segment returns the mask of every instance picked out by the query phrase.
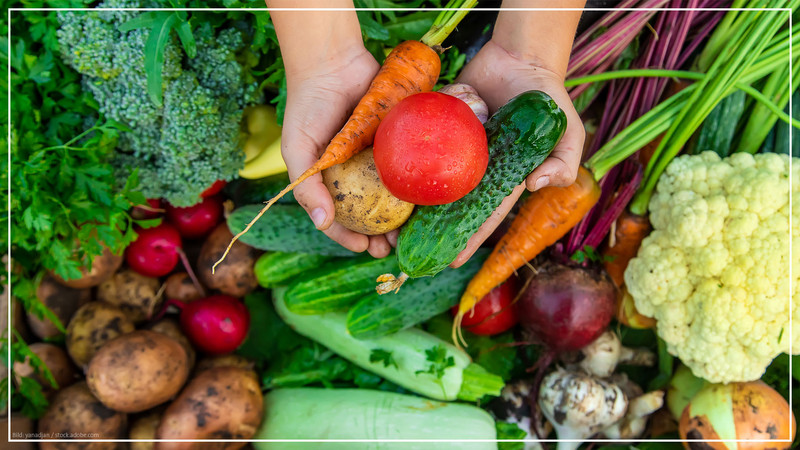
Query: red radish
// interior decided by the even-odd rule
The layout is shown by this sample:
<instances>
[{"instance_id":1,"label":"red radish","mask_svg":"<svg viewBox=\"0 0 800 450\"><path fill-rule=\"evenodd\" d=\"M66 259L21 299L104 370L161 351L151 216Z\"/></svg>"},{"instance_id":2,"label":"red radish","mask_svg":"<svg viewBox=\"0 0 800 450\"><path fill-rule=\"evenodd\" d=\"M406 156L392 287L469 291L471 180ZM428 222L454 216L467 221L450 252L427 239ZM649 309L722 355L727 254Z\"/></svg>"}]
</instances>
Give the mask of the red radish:
<instances>
[{"instance_id":1,"label":"red radish","mask_svg":"<svg viewBox=\"0 0 800 450\"><path fill-rule=\"evenodd\" d=\"M394 106L381 122L377 130L373 144L375 164L382 182L393 195L402 200L419 205L434 205L455 202L477 186L484 174L488 164L488 147L486 134L482 124L470 107L464 101L452 96L436 92L427 92L409 96Z\"/></svg>"},{"instance_id":2,"label":"red radish","mask_svg":"<svg viewBox=\"0 0 800 450\"><path fill-rule=\"evenodd\" d=\"M214 354L222 354L231 352L237 349L245 339L249 330L250 320L249 313L245 305L239 299L225 295L214 295L186 303L172 299L165 302L164 310L171 304L181 309L180 322L183 331L195 347L207 353Z\"/></svg>"},{"instance_id":3,"label":"red radish","mask_svg":"<svg viewBox=\"0 0 800 450\"><path fill-rule=\"evenodd\" d=\"M176 228L168 223L164 222L158 226L136 230L139 237L126 249L126 262L131 269L142 275L150 277L160 277L166 275L172 271L179 262L182 243L180 235Z\"/></svg>"},{"instance_id":4,"label":"red radish","mask_svg":"<svg viewBox=\"0 0 800 450\"><path fill-rule=\"evenodd\" d=\"M138 205L134 207L131 212L133 219L139 220L154 219L160 216L164 211L162 208L161 199L147 199L147 205Z\"/></svg>"},{"instance_id":5,"label":"red radish","mask_svg":"<svg viewBox=\"0 0 800 450\"><path fill-rule=\"evenodd\" d=\"M221 220L223 213L223 202L219 196L211 196L192 206L188 207L175 207L168 204L166 207L166 217L169 222L174 225L182 237L189 239L194 239L206 236Z\"/></svg>"},{"instance_id":6,"label":"red radish","mask_svg":"<svg viewBox=\"0 0 800 450\"><path fill-rule=\"evenodd\" d=\"M227 185L227 181L223 180L218 180L211 185L211 186L201 193L201 198L207 198L212 196L218 193Z\"/></svg>"},{"instance_id":7,"label":"red radish","mask_svg":"<svg viewBox=\"0 0 800 450\"><path fill-rule=\"evenodd\" d=\"M529 284L515 305L517 316L522 327L553 352L571 351L580 349L592 342L604 332L614 315L616 288L611 280L604 271L589 267L557 263L548 261L538 267Z\"/></svg>"},{"instance_id":8,"label":"red radish","mask_svg":"<svg viewBox=\"0 0 800 450\"><path fill-rule=\"evenodd\" d=\"M513 277L491 291L474 307L472 312L465 315L462 321L462 326L473 334L489 336L499 334L508 330L518 323L517 317L512 304L518 292L517 278ZM457 305L452 308L451 312L456 315L458 311Z\"/></svg>"}]
</instances>

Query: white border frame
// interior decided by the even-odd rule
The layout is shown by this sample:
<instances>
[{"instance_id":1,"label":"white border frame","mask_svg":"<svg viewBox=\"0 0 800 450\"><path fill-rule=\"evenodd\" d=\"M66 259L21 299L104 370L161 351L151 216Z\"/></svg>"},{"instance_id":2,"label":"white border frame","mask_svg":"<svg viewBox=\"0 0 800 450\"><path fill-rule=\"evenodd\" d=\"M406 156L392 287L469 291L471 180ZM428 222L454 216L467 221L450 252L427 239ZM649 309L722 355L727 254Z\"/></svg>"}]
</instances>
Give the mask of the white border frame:
<instances>
[{"instance_id":1,"label":"white border frame","mask_svg":"<svg viewBox=\"0 0 800 450\"><path fill-rule=\"evenodd\" d=\"M11 439L11 391L12 387L10 339L7 361L8 361L8 443L39 442L240 442L247 443L251 442L348 443L352 442L373 443L431 443L454 442L462 443L481 442L521 442L532 443L537 442L556 443L560 442L628 444L632 446L636 442L670 442L683 443L696 442L791 443L791 440L729 440L667 439L661 440L655 439L626 441L606 439L568 440L570 439L500 440L436 440L392 439L388 440L374 439L366 440L350 439L278 439L274 440L252 439L211 439L199 441L191 440L150 440L116 439L109 440L79 439L50 440L40 439ZM11 94L11 12L74 11L242 11L250 12L261 11L278 11L299 10L292 8L8 8L8 117L8 199L8 257L11 262L11 226L10 222L11 206ZM640 10L657 11L746 11L751 10L788 12L789 16L790 43L789 48L789 91L791 91L792 71L792 17L791 8L662 8L502 8L505 11L636 11ZM792 298L794 282L792 276L792 240L791 236L792 224L792 141L793 127L789 125L789 234L789 354L792 355ZM305 11L422 11L441 11L447 8L301 8ZM11 272L9 263L7 272L9 305L8 310L9 337L13 324L11 313ZM789 405L792 410L792 365L790 360L789 367ZM789 115L792 115L792 96L789 95ZM500 11L500 8L481 8L482 11ZM790 432L794 431L790 420L789 428ZM447 10L461 10L464 8L451 8Z\"/></svg>"}]
</instances>

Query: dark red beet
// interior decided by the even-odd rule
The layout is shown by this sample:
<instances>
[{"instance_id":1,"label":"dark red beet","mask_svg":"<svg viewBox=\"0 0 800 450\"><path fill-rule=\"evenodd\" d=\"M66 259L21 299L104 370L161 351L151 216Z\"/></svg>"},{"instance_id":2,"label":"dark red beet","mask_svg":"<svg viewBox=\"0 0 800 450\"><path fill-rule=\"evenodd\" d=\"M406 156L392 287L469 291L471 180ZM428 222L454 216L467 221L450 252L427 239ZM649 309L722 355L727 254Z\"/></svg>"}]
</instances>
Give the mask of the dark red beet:
<instances>
[{"instance_id":1,"label":"dark red beet","mask_svg":"<svg viewBox=\"0 0 800 450\"><path fill-rule=\"evenodd\" d=\"M549 261L538 267L527 288L515 305L520 324L551 351L559 352L577 350L591 343L605 331L613 316L616 293L616 288L604 271L582 266L570 266Z\"/></svg>"},{"instance_id":2,"label":"dark red beet","mask_svg":"<svg viewBox=\"0 0 800 450\"><path fill-rule=\"evenodd\" d=\"M223 214L223 203L219 196L211 196L190 207L175 207L171 205L166 205L166 216L168 221L176 227L182 237L189 239L194 239L204 237L215 228L222 218Z\"/></svg>"},{"instance_id":3,"label":"dark red beet","mask_svg":"<svg viewBox=\"0 0 800 450\"><path fill-rule=\"evenodd\" d=\"M240 346L247 336L250 322L249 313L244 303L233 297L225 295L214 295L186 303L170 299L169 303L181 307L180 322L181 328L195 347L207 353L214 354L222 354L231 352Z\"/></svg>"},{"instance_id":4,"label":"dark red beet","mask_svg":"<svg viewBox=\"0 0 800 450\"><path fill-rule=\"evenodd\" d=\"M182 241L177 229L168 223L163 223L155 227L136 230L138 235L137 239L126 248L126 262L131 269L142 275L152 277L160 277L168 274L174 269L180 259Z\"/></svg>"}]
</instances>

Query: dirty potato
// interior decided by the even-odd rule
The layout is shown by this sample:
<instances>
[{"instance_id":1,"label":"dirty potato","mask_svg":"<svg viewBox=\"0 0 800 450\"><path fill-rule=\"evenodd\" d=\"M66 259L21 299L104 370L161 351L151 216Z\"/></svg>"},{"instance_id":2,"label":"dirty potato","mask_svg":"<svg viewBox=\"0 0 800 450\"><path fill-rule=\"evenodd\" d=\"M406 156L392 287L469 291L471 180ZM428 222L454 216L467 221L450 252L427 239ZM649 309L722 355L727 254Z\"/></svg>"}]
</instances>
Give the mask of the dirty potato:
<instances>
[{"instance_id":1,"label":"dirty potato","mask_svg":"<svg viewBox=\"0 0 800 450\"><path fill-rule=\"evenodd\" d=\"M335 221L353 231L368 235L383 234L398 228L407 221L413 211L415 205L401 200L392 195L380 180L373 158L373 151L370 146L347 161L322 171L323 180L333 199L335 210Z\"/></svg>"},{"instance_id":2,"label":"dirty potato","mask_svg":"<svg viewBox=\"0 0 800 450\"><path fill-rule=\"evenodd\" d=\"M71 319L67 328L66 345L68 353L75 363L81 368L85 367L97 351L106 343L119 336L134 331L134 324L127 314L119 308L105 302L90 302L80 308Z\"/></svg>"},{"instance_id":3,"label":"dirty potato","mask_svg":"<svg viewBox=\"0 0 800 450\"><path fill-rule=\"evenodd\" d=\"M228 295L239 298L244 296L256 288L258 284L254 271L254 264L262 252L238 241L233 245L225 260L218 265L212 274L212 267L221 257L233 237L226 224L222 223L211 233L202 246L197 265L200 280L204 285Z\"/></svg>"},{"instance_id":4,"label":"dirty potato","mask_svg":"<svg viewBox=\"0 0 800 450\"><path fill-rule=\"evenodd\" d=\"M182 331L177 321L171 318L164 318L149 327L150 330L166 335L179 343L187 353L188 357L188 364L190 368L194 366L196 355L194 348L189 340Z\"/></svg>"},{"instance_id":5,"label":"dirty potato","mask_svg":"<svg viewBox=\"0 0 800 450\"><path fill-rule=\"evenodd\" d=\"M184 272L181 272L170 275L165 282L165 294L166 298L178 300L183 302L187 302L201 298L205 296L194 283L188 273Z\"/></svg>"},{"instance_id":6,"label":"dirty potato","mask_svg":"<svg viewBox=\"0 0 800 450\"><path fill-rule=\"evenodd\" d=\"M128 314L131 319L136 323L144 321L150 318L156 310L161 300L159 293L160 281L156 278L144 276L130 269L126 269L118 272L98 286L97 299L119 307Z\"/></svg>"},{"instance_id":7,"label":"dirty potato","mask_svg":"<svg viewBox=\"0 0 800 450\"><path fill-rule=\"evenodd\" d=\"M38 431L44 439L119 439L124 438L127 428L127 415L107 408L96 398L92 394L85 382L79 382L57 392L44 415L38 422ZM89 443L51 442L44 441L40 443L40 450L110 450L124 447L120 443L106 442Z\"/></svg>"},{"instance_id":8,"label":"dirty potato","mask_svg":"<svg viewBox=\"0 0 800 450\"><path fill-rule=\"evenodd\" d=\"M162 411L158 410L146 414L133 421L129 429L128 438L138 442L130 442L130 450L151 450L155 447L155 442L143 442L146 440L155 440L156 430L160 422L162 415Z\"/></svg>"},{"instance_id":9,"label":"dirty potato","mask_svg":"<svg viewBox=\"0 0 800 450\"><path fill-rule=\"evenodd\" d=\"M37 288L36 294L39 300L54 313L65 328L75 312L90 300L90 289L75 289L64 286L56 281L53 277L45 275ZM60 335L61 333L54 323L46 317L40 317L29 313L27 317L28 324L32 333L42 339L52 338Z\"/></svg>"},{"instance_id":10,"label":"dirty potato","mask_svg":"<svg viewBox=\"0 0 800 450\"><path fill-rule=\"evenodd\" d=\"M189 372L188 357L182 346L176 341L163 334L148 330L137 330L112 340L98 350L89 364L86 380L91 392L106 406L117 411L131 413L144 411L165 402L178 393L188 377Z\"/></svg>"},{"instance_id":11,"label":"dirty potato","mask_svg":"<svg viewBox=\"0 0 800 450\"><path fill-rule=\"evenodd\" d=\"M254 363L246 358L236 354L230 353L231 354L214 355L205 357L198 362L195 372L196 373L213 368L220 367L234 367L246 369L254 369Z\"/></svg>"},{"instance_id":12,"label":"dirty potato","mask_svg":"<svg viewBox=\"0 0 800 450\"><path fill-rule=\"evenodd\" d=\"M51 272L51 275L60 283L65 286L77 289L87 288L96 286L109 278L121 267L123 260L122 254L114 254L105 246L103 253L93 259L90 271L85 268L81 268L82 276L79 278L66 280Z\"/></svg>"},{"instance_id":13,"label":"dirty potato","mask_svg":"<svg viewBox=\"0 0 800 450\"><path fill-rule=\"evenodd\" d=\"M23 362L14 364L14 368L15 380L18 385L22 382L22 378L31 377L40 384L45 395L50 395L57 390L67 387L76 381L77 372L72 362L66 352L61 347L48 343L34 343L29 345L30 350L40 358L42 362L50 371L56 383L57 387L52 386L48 380L40 374L36 373L35 369L30 363L30 358L26 358Z\"/></svg>"},{"instance_id":14,"label":"dirty potato","mask_svg":"<svg viewBox=\"0 0 800 450\"><path fill-rule=\"evenodd\" d=\"M251 370L232 367L217 367L200 372L184 389L178 398L173 401L165 412L156 434L157 439L187 439L192 440L215 439L248 439L253 437L259 427L263 417L263 399L256 373ZM196 448L234 450L245 446L244 442L195 443L175 442L158 442L155 449L191 449Z\"/></svg>"}]
</instances>

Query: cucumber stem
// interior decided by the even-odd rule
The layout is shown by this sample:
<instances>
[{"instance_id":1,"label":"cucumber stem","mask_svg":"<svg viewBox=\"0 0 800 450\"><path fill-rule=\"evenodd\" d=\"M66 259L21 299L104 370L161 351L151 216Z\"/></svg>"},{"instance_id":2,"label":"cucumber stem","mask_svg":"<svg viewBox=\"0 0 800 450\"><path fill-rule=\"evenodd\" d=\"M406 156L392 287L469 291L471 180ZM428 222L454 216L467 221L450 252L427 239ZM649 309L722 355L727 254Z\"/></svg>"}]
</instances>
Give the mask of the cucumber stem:
<instances>
[{"instance_id":1,"label":"cucumber stem","mask_svg":"<svg viewBox=\"0 0 800 450\"><path fill-rule=\"evenodd\" d=\"M487 395L494 396L499 396L505 384L501 377L491 373L481 366L471 362L462 372L462 383L457 398L462 401L475 402Z\"/></svg>"},{"instance_id":2,"label":"cucumber stem","mask_svg":"<svg viewBox=\"0 0 800 450\"><path fill-rule=\"evenodd\" d=\"M434 21L431 27L419 41L433 48L440 46L444 40L448 37L460 22L473 7L477 4L477 0L450 0L445 7L445 8Z\"/></svg>"},{"instance_id":3,"label":"cucumber stem","mask_svg":"<svg viewBox=\"0 0 800 450\"><path fill-rule=\"evenodd\" d=\"M394 291L396 294L404 283L410 276L405 273L401 272L400 276L396 277L392 274L383 274L378 277L376 281L380 283L376 288L377 293L381 295Z\"/></svg>"}]
</instances>

